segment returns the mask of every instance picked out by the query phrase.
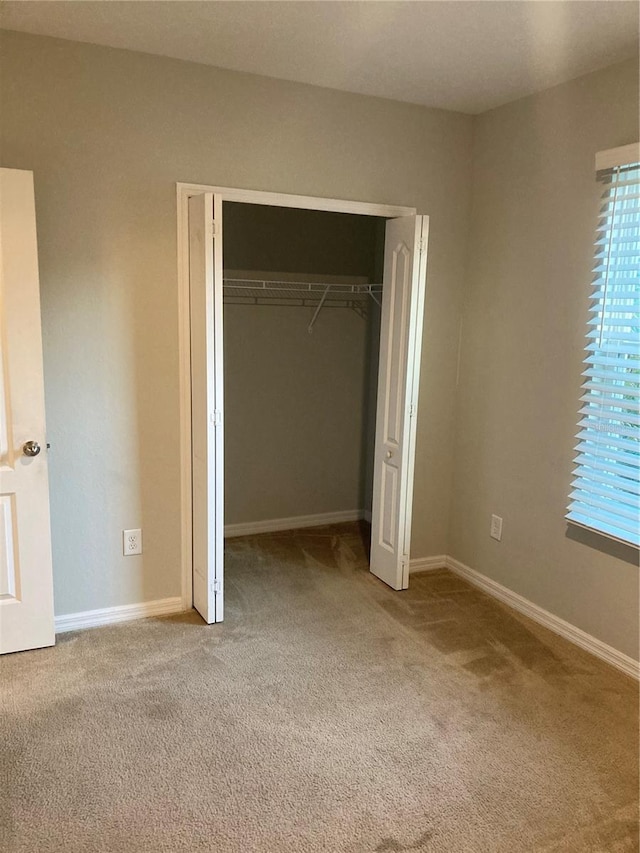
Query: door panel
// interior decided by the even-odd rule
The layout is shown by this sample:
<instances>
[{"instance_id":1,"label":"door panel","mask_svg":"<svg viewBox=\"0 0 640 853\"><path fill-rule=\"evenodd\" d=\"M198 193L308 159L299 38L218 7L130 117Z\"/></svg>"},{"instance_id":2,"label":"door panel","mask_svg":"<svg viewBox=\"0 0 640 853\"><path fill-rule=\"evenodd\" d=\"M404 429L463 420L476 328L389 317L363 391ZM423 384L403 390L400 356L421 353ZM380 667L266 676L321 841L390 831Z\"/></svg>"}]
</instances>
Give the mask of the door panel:
<instances>
[{"instance_id":1,"label":"door panel","mask_svg":"<svg viewBox=\"0 0 640 853\"><path fill-rule=\"evenodd\" d=\"M0 599L9 598L16 598L19 569L16 561L17 551L17 530L15 500L15 494L0 495Z\"/></svg>"},{"instance_id":2,"label":"door panel","mask_svg":"<svg viewBox=\"0 0 640 853\"><path fill-rule=\"evenodd\" d=\"M391 261L392 267L389 279L390 294L389 298L388 343L388 362L385 401L385 410L384 433L386 443L391 447L399 448L402 438L404 395L404 383L406 368L406 358L402 358L406 351L407 319L407 311L411 288L411 252L403 241L393 248Z\"/></svg>"},{"instance_id":3,"label":"door panel","mask_svg":"<svg viewBox=\"0 0 640 853\"><path fill-rule=\"evenodd\" d=\"M223 621L223 457L222 410L223 398L222 347L222 270L221 233L214 235L214 199L212 194L206 193L189 198L189 240L192 386L192 466L193 538L193 605L208 623Z\"/></svg>"},{"instance_id":4,"label":"door panel","mask_svg":"<svg viewBox=\"0 0 640 853\"><path fill-rule=\"evenodd\" d=\"M0 654L51 645L55 643L47 454L45 425L39 288L33 174L22 170L0 169Z\"/></svg>"},{"instance_id":5,"label":"door panel","mask_svg":"<svg viewBox=\"0 0 640 853\"><path fill-rule=\"evenodd\" d=\"M408 586L411 517L415 450L415 434L426 274L426 253L428 218L423 216L410 216L387 221L386 229L380 348L380 357L375 449L371 555L370 560L371 572L395 589L402 589Z\"/></svg>"},{"instance_id":6,"label":"door panel","mask_svg":"<svg viewBox=\"0 0 640 853\"><path fill-rule=\"evenodd\" d=\"M396 550L397 536L397 498L398 470L396 466L385 459L383 463L382 505L381 510L382 536L382 544L392 552Z\"/></svg>"}]
</instances>

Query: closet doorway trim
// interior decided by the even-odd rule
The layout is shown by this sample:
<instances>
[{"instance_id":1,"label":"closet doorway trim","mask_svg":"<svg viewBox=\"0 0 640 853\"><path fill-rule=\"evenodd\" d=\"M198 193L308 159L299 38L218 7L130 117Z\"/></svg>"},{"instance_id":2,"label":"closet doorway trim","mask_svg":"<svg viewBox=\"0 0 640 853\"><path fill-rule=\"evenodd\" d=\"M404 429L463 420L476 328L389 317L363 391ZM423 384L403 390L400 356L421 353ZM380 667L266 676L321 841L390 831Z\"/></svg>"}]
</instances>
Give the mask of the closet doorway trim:
<instances>
[{"instance_id":1,"label":"closet doorway trim","mask_svg":"<svg viewBox=\"0 0 640 853\"><path fill-rule=\"evenodd\" d=\"M327 211L385 218L389 219L415 215L418 209L410 207L288 194L178 182L176 186L177 196L177 245L178 279L180 431L181 554L181 593L183 609L190 610L193 604L192 553L192 459L191 436L191 384L189 264L189 237L188 200L192 196L211 192L223 202L234 202L309 210Z\"/></svg>"}]
</instances>

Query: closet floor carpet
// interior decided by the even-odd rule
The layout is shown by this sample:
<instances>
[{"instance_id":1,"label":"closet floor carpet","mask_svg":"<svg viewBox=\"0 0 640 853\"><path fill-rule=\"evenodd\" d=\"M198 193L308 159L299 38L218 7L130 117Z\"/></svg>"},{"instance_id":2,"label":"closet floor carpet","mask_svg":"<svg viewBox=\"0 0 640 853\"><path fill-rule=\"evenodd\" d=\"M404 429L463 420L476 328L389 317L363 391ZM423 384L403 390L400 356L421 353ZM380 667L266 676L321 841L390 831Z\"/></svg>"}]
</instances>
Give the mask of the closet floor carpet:
<instances>
[{"instance_id":1,"label":"closet floor carpet","mask_svg":"<svg viewBox=\"0 0 640 853\"><path fill-rule=\"evenodd\" d=\"M518 851L637 851L638 689L632 680L489 598L445 570L411 576L411 590L395 594L368 573L361 529L356 524L231 539L226 546L226 622L206 627L194 613L61 635L55 648L9 656L2 660L0 815L0 849L14 853L116 853L204 851L219 853L393 853L400 851L511 853Z\"/></svg>"}]
</instances>

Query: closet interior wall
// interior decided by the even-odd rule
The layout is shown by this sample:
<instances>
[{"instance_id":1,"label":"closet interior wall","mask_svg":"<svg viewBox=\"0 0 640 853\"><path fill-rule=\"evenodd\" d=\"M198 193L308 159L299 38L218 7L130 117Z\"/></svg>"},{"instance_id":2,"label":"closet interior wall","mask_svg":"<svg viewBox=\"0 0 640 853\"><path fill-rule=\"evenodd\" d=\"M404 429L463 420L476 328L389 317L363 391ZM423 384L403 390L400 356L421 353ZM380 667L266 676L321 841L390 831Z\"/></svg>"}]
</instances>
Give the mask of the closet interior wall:
<instances>
[{"instance_id":1,"label":"closet interior wall","mask_svg":"<svg viewBox=\"0 0 640 853\"><path fill-rule=\"evenodd\" d=\"M363 303L365 318L346 306L322 308L310 334L308 328L319 298L314 297L307 305L241 304L226 298L224 305L225 442L225 525L353 510L371 511L380 317L380 308L369 296ZM225 278L287 275L303 281L307 278L361 277L371 283L381 283L384 247L384 219L362 216L227 202L223 210L223 250Z\"/></svg>"}]
</instances>

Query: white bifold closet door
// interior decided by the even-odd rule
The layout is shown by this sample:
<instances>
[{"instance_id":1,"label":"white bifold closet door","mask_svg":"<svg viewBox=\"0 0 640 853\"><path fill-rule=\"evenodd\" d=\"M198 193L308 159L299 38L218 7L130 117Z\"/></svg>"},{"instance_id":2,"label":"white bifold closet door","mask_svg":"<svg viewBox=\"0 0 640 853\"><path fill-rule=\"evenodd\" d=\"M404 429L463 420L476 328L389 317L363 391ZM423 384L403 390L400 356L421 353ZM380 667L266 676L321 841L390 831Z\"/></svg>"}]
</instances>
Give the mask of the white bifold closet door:
<instances>
[{"instance_id":1,"label":"white bifold closet door","mask_svg":"<svg viewBox=\"0 0 640 853\"><path fill-rule=\"evenodd\" d=\"M375 454L370 571L394 589L407 588L408 582L415 448L415 434L425 289L428 216L409 216L387 221L386 229ZM223 333L222 310L223 270L222 247L222 198L206 192L189 198L189 241L191 340L192 457L193 557L193 604L207 623L223 621L224 487L223 460Z\"/></svg>"},{"instance_id":2,"label":"white bifold closet door","mask_svg":"<svg viewBox=\"0 0 640 853\"><path fill-rule=\"evenodd\" d=\"M408 216L387 221L386 226L375 447L370 571L394 589L406 589L408 585L415 451L416 422L426 275L428 216Z\"/></svg>"},{"instance_id":3,"label":"white bifold closet door","mask_svg":"<svg viewBox=\"0 0 640 853\"><path fill-rule=\"evenodd\" d=\"M214 226L214 197L210 192L189 198L189 264L191 332L192 464L193 560L193 605L207 623L220 622L223 618L223 551L224 547L223 516L224 478L223 469L223 364L222 287L223 283L221 229ZM221 209L215 217L220 225L222 220Z\"/></svg>"}]
</instances>

